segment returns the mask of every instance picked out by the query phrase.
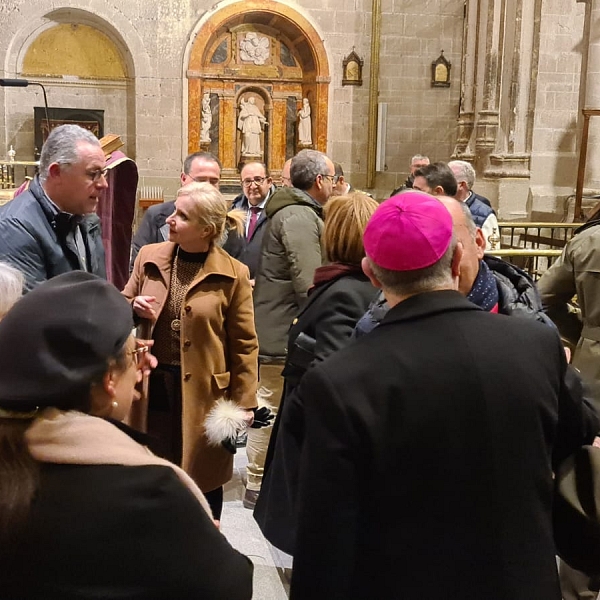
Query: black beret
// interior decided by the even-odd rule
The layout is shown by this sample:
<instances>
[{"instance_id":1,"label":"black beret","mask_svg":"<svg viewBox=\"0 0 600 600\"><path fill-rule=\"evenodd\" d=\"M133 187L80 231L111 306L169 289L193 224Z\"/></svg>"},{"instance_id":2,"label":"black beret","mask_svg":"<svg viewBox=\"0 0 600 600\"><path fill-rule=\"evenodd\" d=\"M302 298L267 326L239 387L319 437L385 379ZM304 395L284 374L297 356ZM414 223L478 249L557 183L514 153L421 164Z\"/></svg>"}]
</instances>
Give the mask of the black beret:
<instances>
[{"instance_id":1,"label":"black beret","mask_svg":"<svg viewBox=\"0 0 600 600\"><path fill-rule=\"evenodd\" d=\"M132 310L128 302L111 283L84 271L73 271L44 282L17 302L0 323L0 345L3 355L0 361L0 408L24 411L37 407L56 406L69 409L69 396L84 393L92 383L105 373L108 359L118 353L131 333L133 326Z\"/></svg>"}]
</instances>

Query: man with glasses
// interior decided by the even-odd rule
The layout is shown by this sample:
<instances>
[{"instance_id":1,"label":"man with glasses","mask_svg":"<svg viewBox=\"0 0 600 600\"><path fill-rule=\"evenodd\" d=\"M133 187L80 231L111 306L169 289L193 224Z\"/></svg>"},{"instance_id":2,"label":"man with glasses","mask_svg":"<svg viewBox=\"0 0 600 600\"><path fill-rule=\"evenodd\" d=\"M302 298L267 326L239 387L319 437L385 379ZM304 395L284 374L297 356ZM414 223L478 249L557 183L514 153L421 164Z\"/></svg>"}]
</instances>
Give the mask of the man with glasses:
<instances>
[{"instance_id":1,"label":"man with glasses","mask_svg":"<svg viewBox=\"0 0 600 600\"><path fill-rule=\"evenodd\" d=\"M169 201L150 207L145 213L132 242L132 247L130 269L131 270L140 248L147 244L167 241L169 228L165 221L174 211L175 201ZM192 182L207 182L218 189L221 175L221 164L215 156L207 152L196 152L186 157L180 179L182 186Z\"/></svg>"},{"instance_id":2,"label":"man with glasses","mask_svg":"<svg viewBox=\"0 0 600 600\"><path fill-rule=\"evenodd\" d=\"M314 150L302 150L291 160L290 175L293 187L283 187L270 197L265 209L267 222L263 240L254 296L255 322L259 340L260 368L259 375L261 384L273 392L269 400L276 410L280 402L283 385L281 374L284 365L289 327L306 301L308 289L312 286L315 269L322 263L320 240L323 226L322 214L324 206L332 194L335 180L334 163L322 153ZM248 481L243 505L248 508L254 507L260 489L270 434L270 429L264 427L262 431L249 429L247 446L248 462Z\"/></svg>"},{"instance_id":3,"label":"man with glasses","mask_svg":"<svg viewBox=\"0 0 600 600\"><path fill-rule=\"evenodd\" d=\"M231 232L223 248L233 256L248 266L251 280L255 278L259 263L262 240L265 231L266 219L265 207L269 198L276 190L265 164L258 162L249 162L244 165L241 171L242 194L236 197L232 204L232 208L244 210L247 214L245 233L243 237Z\"/></svg>"},{"instance_id":4,"label":"man with glasses","mask_svg":"<svg viewBox=\"0 0 600 600\"><path fill-rule=\"evenodd\" d=\"M80 269L106 278L105 256L101 235L100 220L95 213L99 197L107 187L105 156L98 140L91 132L76 125L62 125L52 131L43 146L40 158L39 172L25 191L0 209L0 259L11 264L21 271L25 278L25 291L29 291L42 282L59 274Z\"/></svg>"}]
</instances>

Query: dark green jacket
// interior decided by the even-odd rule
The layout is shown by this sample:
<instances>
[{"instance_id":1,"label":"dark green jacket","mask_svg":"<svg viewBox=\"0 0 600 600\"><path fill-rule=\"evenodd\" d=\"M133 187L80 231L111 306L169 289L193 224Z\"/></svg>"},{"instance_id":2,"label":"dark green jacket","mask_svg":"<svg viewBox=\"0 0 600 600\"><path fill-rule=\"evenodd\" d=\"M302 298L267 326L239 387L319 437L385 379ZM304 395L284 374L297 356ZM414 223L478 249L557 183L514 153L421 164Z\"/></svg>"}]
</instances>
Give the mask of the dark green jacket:
<instances>
[{"instance_id":1,"label":"dark green jacket","mask_svg":"<svg viewBox=\"0 0 600 600\"><path fill-rule=\"evenodd\" d=\"M282 188L273 195L266 205L267 222L262 245L260 263L256 278L254 297L255 319L261 355L280 357L285 356L289 326L306 300L308 290L312 283L315 269L322 263L320 239L323 227L322 206L303 191L293 188Z\"/></svg>"}]
</instances>

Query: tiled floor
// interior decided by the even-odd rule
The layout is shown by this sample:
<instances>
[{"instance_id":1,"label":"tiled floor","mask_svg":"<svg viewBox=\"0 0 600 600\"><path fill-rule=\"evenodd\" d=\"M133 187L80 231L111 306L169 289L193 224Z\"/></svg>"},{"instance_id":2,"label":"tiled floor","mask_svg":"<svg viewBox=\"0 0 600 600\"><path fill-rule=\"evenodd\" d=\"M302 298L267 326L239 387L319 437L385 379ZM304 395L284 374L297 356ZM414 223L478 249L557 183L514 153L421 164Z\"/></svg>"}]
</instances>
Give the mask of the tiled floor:
<instances>
[{"instance_id":1,"label":"tiled floor","mask_svg":"<svg viewBox=\"0 0 600 600\"><path fill-rule=\"evenodd\" d=\"M235 457L233 479L225 486L224 505L221 523L221 530L233 546L252 560L254 564L254 589L253 600L284 600L288 598L291 557L281 553L266 541L252 516L252 511L244 508L242 502L244 491L246 458L245 449L240 448Z\"/></svg>"}]
</instances>

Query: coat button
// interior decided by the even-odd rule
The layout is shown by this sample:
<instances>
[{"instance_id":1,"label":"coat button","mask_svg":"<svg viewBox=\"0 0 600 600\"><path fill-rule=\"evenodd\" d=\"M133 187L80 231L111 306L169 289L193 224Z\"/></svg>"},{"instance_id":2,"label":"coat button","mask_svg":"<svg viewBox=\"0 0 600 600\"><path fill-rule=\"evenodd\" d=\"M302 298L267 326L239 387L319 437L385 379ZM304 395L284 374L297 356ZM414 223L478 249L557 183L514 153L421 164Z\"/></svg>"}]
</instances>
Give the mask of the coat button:
<instances>
[{"instance_id":1,"label":"coat button","mask_svg":"<svg viewBox=\"0 0 600 600\"><path fill-rule=\"evenodd\" d=\"M184 342L184 346L186 347L190 347L191 345L191 341L189 340L185 340Z\"/></svg>"},{"instance_id":2,"label":"coat button","mask_svg":"<svg viewBox=\"0 0 600 600\"><path fill-rule=\"evenodd\" d=\"M191 307L190 305L186 305L184 310L185 310L186 313L189 313L191 311Z\"/></svg>"},{"instance_id":3,"label":"coat button","mask_svg":"<svg viewBox=\"0 0 600 600\"><path fill-rule=\"evenodd\" d=\"M184 381L188 382L191 377L191 373L185 373L184 377Z\"/></svg>"}]
</instances>

